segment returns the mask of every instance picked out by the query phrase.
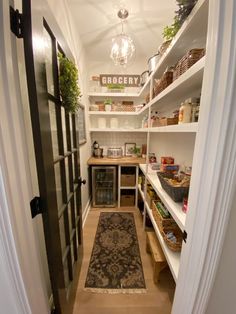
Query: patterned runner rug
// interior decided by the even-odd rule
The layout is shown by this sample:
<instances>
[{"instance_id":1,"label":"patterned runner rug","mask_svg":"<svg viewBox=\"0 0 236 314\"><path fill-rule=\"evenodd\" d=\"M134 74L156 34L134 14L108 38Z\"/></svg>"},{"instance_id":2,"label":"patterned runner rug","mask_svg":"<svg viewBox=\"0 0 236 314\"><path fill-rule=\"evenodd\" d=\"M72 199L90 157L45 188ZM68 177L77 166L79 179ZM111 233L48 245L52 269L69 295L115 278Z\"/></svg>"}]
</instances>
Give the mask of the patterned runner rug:
<instances>
[{"instance_id":1,"label":"patterned runner rug","mask_svg":"<svg viewBox=\"0 0 236 314\"><path fill-rule=\"evenodd\" d=\"M107 212L102 212L100 216L92 252L85 284L85 290L103 293L145 293L146 289L138 241L133 213Z\"/></svg>"}]
</instances>

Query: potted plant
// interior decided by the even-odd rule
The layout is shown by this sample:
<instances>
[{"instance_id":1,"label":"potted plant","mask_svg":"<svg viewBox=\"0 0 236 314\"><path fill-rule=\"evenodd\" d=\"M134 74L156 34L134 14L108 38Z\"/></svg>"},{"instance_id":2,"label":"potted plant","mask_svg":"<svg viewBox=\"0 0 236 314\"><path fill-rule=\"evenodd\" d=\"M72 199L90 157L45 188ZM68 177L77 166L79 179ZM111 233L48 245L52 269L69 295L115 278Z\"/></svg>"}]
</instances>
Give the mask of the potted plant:
<instances>
[{"instance_id":1,"label":"potted plant","mask_svg":"<svg viewBox=\"0 0 236 314\"><path fill-rule=\"evenodd\" d=\"M107 98L104 102L105 107L105 111L111 111L112 107L112 99L111 98Z\"/></svg>"},{"instance_id":2,"label":"potted plant","mask_svg":"<svg viewBox=\"0 0 236 314\"><path fill-rule=\"evenodd\" d=\"M59 79L60 93L62 104L67 112L70 113L75 113L78 109L79 106L78 99L81 95L80 89L78 85L78 70L75 64L70 60L66 57L60 53L58 54L59 62Z\"/></svg>"},{"instance_id":3,"label":"potted plant","mask_svg":"<svg viewBox=\"0 0 236 314\"><path fill-rule=\"evenodd\" d=\"M195 5L197 1L198 0L176 0L177 4L179 8L177 11L175 11L176 14L174 18L174 22L169 26L166 26L163 31L163 37L165 40L161 46L159 48L159 52L161 55L165 52L169 45L172 40L175 36L185 20L192 10Z\"/></svg>"}]
</instances>

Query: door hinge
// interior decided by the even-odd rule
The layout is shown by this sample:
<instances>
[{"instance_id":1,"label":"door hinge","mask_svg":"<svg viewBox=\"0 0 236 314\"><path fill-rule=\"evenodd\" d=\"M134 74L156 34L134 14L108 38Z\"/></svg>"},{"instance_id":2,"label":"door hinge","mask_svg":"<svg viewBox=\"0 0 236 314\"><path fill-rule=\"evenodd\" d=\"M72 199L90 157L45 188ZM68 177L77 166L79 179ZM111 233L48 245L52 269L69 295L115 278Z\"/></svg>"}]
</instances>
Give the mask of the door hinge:
<instances>
[{"instance_id":1,"label":"door hinge","mask_svg":"<svg viewBox=\"0 0 236 314\"><path fill-rule=\"evenodd\" d=\"M184 229L183 235L182 238L183 236L183 240L186 244L187 238L187 233Z\"/></svg>"},{"instance_id":2,"label":"door hinge","mask_svg":"<svg viewBox=\"0 0 236 314\"><path fill-rule=\"evenodd\" d=\"M32 217L33 218L39 214L41 214L43 211L42 206L42 202L40 197L34 197L30 202L31 211L31 215Z\"/></svg>"},{"instance_id":3,"label":"door hinge","mask_svg":"<svg viewBox=\"0 0 236 314\"><path fill-rule=\"evenodd\" d=\"M10 22L11 30L17 37L18 38L23 38L23 14L19 12L19 10L15 9L17 10L13 9L10 5Z\"/></svg>"}]
</instances>

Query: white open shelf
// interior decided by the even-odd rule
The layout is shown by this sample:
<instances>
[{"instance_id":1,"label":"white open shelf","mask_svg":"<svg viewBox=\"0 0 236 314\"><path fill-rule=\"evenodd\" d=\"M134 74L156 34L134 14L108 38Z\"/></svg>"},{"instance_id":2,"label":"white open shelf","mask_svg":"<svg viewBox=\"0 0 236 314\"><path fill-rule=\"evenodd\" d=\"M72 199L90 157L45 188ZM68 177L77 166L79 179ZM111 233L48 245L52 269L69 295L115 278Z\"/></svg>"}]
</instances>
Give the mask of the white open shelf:
<instances>
[{"instance_id":1,"label":"white open shelf","mask_svg":"<svg viewBox=\"0 0 236 314\"><path fill-rule=\"evenodd\" d=\"M144 132L142 133L148 132L148 129L147 128L133 129L117 128L111 129L113 128L90 128L89 132L122 132L133 133L137 133Z\"/></svg>"},{"instance_id":2,"label":"white open shelf","mask_svg":"<svg viewBox=\"0 0 236 314\"><path fill-rule=\"evenodd\" d=\"M165 126L159 127L155 127L149 128L149 132L154 133L160 133L167 132L165 133L172 132L189 132L196 133L198 130L198 123L196 122L192 123L188 123L172 125Z\"/></svg>"},{"instance_id":3,"label":"white open shelf","mask_svg":"<svg viewBox=\"0 0 236 314\"><path fill-rule=\"evenodd\" d=\"M146 175L146 176L148 180L151 184L159 197L178 225L182 231L184 231L186 216L186 215L182 210L182 203L177 203L173 201L170 197L163 189L161 185L158 177L156 171L151 170L148 166L148 171Z\"/></svg>"},{"instance_id":4,"label":"white open shelf","mask_svg":"<svg viewBox=\"0 0 236 314\"><path fill-rule=\"evenodd\" d=\"M199 89L200 90L201 88L204 70L205 62L205 57L203 57L178 78L159 94L153 99L149 102L147 106L149 107L157 104L159 109L164 108L173 103L178 104L177 101L180 97L186 95L186 93L190 94ZM144 109L142 108L140 112Z\"/></svg>"},{"instance_id":5,"label":"white open shelf","mask_svg":"<svg viewBox=\"0 0 236 314\"><path fill-rule=\"evenodd\" d=\"M145 203L146 209L149 216L151 220L156 234L163 251L173 276L174 280L177 281L179 269L180 261L180 254L179 252L175 252L168 248L165 242L164 241L162 236L159 230L154 218L151 210L146 201Z\"/></svg>"}]
</instances>

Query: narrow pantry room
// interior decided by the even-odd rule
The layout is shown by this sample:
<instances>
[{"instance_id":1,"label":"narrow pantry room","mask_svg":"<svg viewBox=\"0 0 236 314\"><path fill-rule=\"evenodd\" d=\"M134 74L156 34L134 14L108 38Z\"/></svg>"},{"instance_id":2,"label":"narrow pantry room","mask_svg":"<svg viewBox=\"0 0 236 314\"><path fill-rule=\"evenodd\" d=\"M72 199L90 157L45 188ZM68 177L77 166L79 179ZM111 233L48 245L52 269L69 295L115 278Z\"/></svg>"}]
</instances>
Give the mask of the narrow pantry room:
<instances>
[{"instance_id":1,"label":"narrow pantry room","mask_svg":"<svg viewBox=\"0 0 236 314\"><path fill-rule=\"evenodd\" d=\"M0 203L1 209L0 222L1 290L0 305L2 314L212 314L235 314L234 295L236 280L233 275L236 261L236 254L232 249L235 241L236 143L235 71L236 67L236 0L109 0L5 0L0 3L1 66L0 71Z\"/></svg>"}]
</instances>

